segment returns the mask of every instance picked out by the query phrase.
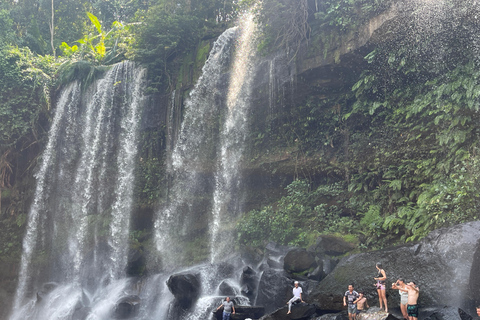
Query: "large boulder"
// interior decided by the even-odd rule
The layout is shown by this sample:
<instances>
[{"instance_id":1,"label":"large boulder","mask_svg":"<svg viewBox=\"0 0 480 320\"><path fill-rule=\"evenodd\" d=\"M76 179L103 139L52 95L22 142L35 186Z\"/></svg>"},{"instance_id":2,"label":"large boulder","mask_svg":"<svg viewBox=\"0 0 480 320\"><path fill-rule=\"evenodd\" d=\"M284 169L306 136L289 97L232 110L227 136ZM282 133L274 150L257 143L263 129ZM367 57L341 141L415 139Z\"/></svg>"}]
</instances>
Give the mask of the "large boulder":
<instances>
[{"instance_id":1,"label":"large boulder","mask_svg":"<svg viewBox=\"0 0 480 320\"><path fill-rule=\"evenodd\" d=\"M356 320L399 320L399 319L391 314L387 313L383 310L379 308L374 307L369 309L365 312L363 312L358 315L357 316Z\"/></svg>"},{"instance_id":2,"label":"large boulder","mask_svg":"<svg viewBox=\"0 0 480 320\"><path fill-rule=\"evenodd\" d=\"M429 317L423 319L428 320L472 320L473 318L464 311L462 309L455 307L444 307L440 309L439 309L432 313Z\"/></svg>"},{"instance_id":3,"label":"large boulder","mask_svg":"<svg viewBox=\"0 0 480 320\"><path fill-rule=\"evenodd\" d=\"M398 278L406 278L407 281L414 280L420 288L419 306L442 306L447 303L452 306L461 307L473 304L472 300L476 298L470 290L470 280L478 276L480 268L471 268L478 254L480 234L480 220L434 231L421 241L417 243L371 252L351 255L342 259L333 271L322 280L318 288L312 292L310 298L324 309L338 311L343 309L343 295L349 284L354 283L356 290L363 290L371 304L378 301L373 279L377 273L375 266L376 262L382 262L387 276L387 287ZM387 289L388 300L389 306L399 306L398 290Z\"/></svg>"},{"instance_id":4,"label":"large boulder","mask_svg":"<svg viewBox=\"0 0 480 320\"><path fill-rule=\"evenodd\" d=\"M41 289L37 292L36 299L37 297L37 303L42 301L44 298L46 296L54 290L59 286L58 283L54 282L49 282L43 284Z\"/></svg>"},{"instance_id":5,"label":"large boulder","mask_svg":"<svg viewBox=\"0 0 480 320\"><path fill-rule=\"evenodd\" d=\"M315 245L311 246L309 250L314 252L318 255L324 254L332 256L340 256L345 254L355 249L355 245L352 244L339 237L334 236L330 235L323 235L318 237Z\"/></svg>"},{"instance_id":6,"label":"large boulder","mask_svg":"<svg viewBox=\"0 0 480 320\"><path fill-rule=\"evenodd\" d=\"M258 292L256 301L256 305L264 306L266 314L284 306L287 301L292 297L293 282L286 272L272 269L265 269L261 276L258 287Z\"/></svg>"},{"instance_id":7,"label":"large boulder","mask_svg":"<svg viewBox=\"0 0 480 320\"><path fill-rule=\"evenodd\" d=\"M287 253L284 259L284 269L288 272L294 274L300 274L310 272L314 270L318 266L315 259L314 255L306 250L302 248L294 248Z\"/></svg>"},{"instance_id":8,"label":"large boulder","mask_svg":"<svg viewBox=\"0 0 480 320\"><path fill-rule=\"evenodd\" d=\"M218 289L219 289L219 291L220 295L225 296L232 297L236 295L237 293L234 287L230 282L229 280L225 280L221 282Z\"/></svg>"},{"instance_id":9,"label":"large boulder","mask_svg":"<svg viewBox=\"0 0 480 320\"><path fill-rule=\"evenodd\" d=\"M332 313L325 314L321 316L314 319L315 320L349 320L348 315L346 311L344 312L340 313L336 313L330 314Z\"/></svg>"},{"instance_id":10,"label":"large boulder","mask_svg":"<svg viewBox=\"0 0 480 320\"><path fill-rule=\"evenodd\" d=\"M201 289L201 285L198 274L182 273L184 274L177 274L171 275L167 282L167 285L170 291L174 296L177 302L182 308L187 309L191 307L194 302L198 299Z\"/></svg>"},{"instance_id":11,"label":"large boulder","mask_svg":"<svg viewBox=\"0 0 480 320\"><path fill-rule=\"evenodd\" d=\"M251 301L255 296L257 291L257 287L258 277L256 272L250 267L246 265L243 269L240 280L240 284L242 285L241 292L243 294L249 298Z\"/></svg>"},{"instance_id":12,"label":"large boulder","mask_svg":"<svg viewBox=\"0 0 480 320\"><path fill-rule=\"evenodd\" d=\"M140 308L140 297L136 295L131 295L120 298L115 304L113 315L113 319L130 319L135 317L138 315Z\"/></svg>"},{"instance_id":13,"label":"large boulder","mask_svg":"<svg viewBox=\"0 0 480 320\"><path fill-rule=\"evenodd\" d=\"M305 320L309 319L316 314L317 309L315 305L304 303L298 303L300 304L293 305L291 309L291 314L287 314L288 310L286 306L277 310L270 314L264 316L259 319L261 320L289 320L293 319L298 320Z\"/></svg>"},{"instance_id":14,"label":"large boulder","mask_svg":"<svg viewBox=\"0 0 480 320\"><path fill-rule=\"evenodd\" d=\"M257 319L264 315L265 312L263 307L253 306L235 306L235 314L232 313L230 319L234 320ZM223 310L221 309L213 312L214 316L214 318L218 320L222 320Z\"/></svg>"}]
</instances>

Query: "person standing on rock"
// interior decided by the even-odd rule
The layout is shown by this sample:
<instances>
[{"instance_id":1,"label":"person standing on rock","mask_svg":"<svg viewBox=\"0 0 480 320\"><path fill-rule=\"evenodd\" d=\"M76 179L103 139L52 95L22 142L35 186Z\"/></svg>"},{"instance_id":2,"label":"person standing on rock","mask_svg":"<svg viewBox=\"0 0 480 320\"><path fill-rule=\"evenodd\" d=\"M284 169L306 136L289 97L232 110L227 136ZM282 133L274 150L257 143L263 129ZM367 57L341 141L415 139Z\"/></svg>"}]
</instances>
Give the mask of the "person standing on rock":
<instances>
[{"instance_id":1,"label":"person standing on rock","mask_svg":"<svg viewBox=\"0 0 480 320\"><path fill-rule=\"evenodd\" d=\"M478 316L480 317L480 305L476 307L476 311Z\"/></svg>"},{"instance_id":2,"label":"person standing on rock","mask_svg":"<svg viewBox=\"0 0 480 320\"><path fill-rule=\"evenodd\" d=\"M221 308L223 307L223 315L222 320L229 320L232 313L235 314L235 310L234 305L232 300L231 302L229 297L226 297L225 301L223 301L221 305L217 308L217 311Z\"/></svg>"},{"instance_id":3,"label":"person standing on rock","mask_svg":"<svg viewBox=\"0 0 480 320\"><path fill-rule=\"evenodd\" d=\"M373 278L378 282L375 285L377 289L377 292L379 296L379 301L380 309L384 308L383 307L383 303L385 306L385 310L388 314L388 308L386 294L386 289L385 285L387 277L385 272L380 262L376 263L376 268L378 272L377 277Z\"/></svg>"},{"instance_id":4,"label":"person standing on rock","mask_svg":"<svg viewBox=\"0 0 480 320\"><path fill-rule=\"evenodd\" d=\"M355 320L356 318L356 308L355 301L359 298L359 294L354 290L354 286L353 285L349 285L347 290L344 295L343 300L344 306L347 306L347 299L348 301L348 312L349 320Z\"/></svg>"},{"instance_id":5,"label":"person standing on rock","mask_svg":"<svg viewBox=\"0 0 480 320\"><path fill-rule=\"evenodd\" d=\"M408 300L407 309L408 319L411 320L417 320L418 318L418 307L417 302L419 294L419 289L417 285L416 285L414 281L412 281L407 284L406 285L404 289L400 288L397 287L398 290L403 291L408 293Z\"/></svg>"},{"instance_id":6,"label":"person standing on rock","mask_svg":"<svg viewBox=\"0 0 480 320\"><path fill-rule=\"evenodd\" d=\"M399 290L400 298L400 308L404 319L408 319L407 307L408 301L408 292L400 290L401 289L405 289L406 285L404 279L400 278L394 283L392 283L392 289L394 289Z\"/></svg>"},{"instance_id":7,"label":"person standing on rock","mask_svg":"<svg viewBox=\"0 0 480 320\"><path fill-rule=\"evenodd\" d=\"M287 302L288 306L288 310L287 314L290 314L291 312L291 307L294 302L298 301L303 302L302 295L303 290L302 289L299 285L299 282L297 281L294 282L294 287L292 291L293 295L293 297Z\"/></svg>"}]
</instances>

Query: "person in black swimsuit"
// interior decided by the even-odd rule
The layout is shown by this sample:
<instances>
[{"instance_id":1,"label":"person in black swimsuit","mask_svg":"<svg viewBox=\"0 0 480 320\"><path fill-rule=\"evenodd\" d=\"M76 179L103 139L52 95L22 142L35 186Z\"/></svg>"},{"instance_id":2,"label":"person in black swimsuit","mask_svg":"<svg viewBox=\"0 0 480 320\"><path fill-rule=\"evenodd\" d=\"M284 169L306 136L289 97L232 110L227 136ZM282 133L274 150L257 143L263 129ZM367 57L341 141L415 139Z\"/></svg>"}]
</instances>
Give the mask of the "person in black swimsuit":
<instances>
[{"instance_id":1,"label":"person in black swimsuit","mask_svg":"<svg viewBox=\"0 0 480 320\"><path fill-rule=\"evenodd\" d=\"M386 281L386 274L382 267L382 265L379 261L376 265L376 267L378 271L377 277L373 278L378 282L374 285L377 287L377 292L379 296L379 301L380 309L382 309L384 303L385 307L385 310L388 314L388 308L386 294L386 289L385 285Z\"/></svg>"}]
</instances>

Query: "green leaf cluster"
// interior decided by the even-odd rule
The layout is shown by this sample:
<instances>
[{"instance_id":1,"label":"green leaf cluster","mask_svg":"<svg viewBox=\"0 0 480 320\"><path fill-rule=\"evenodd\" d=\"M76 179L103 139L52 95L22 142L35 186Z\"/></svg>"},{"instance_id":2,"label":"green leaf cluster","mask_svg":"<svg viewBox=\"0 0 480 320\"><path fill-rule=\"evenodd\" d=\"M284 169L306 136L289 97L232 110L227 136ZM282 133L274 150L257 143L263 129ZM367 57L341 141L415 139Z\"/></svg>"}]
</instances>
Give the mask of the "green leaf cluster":
<instances>
[{"instance_id":1,"label":"green leaf cluster","mask_svg":"<svg viewBox=\"0 0 480 320\"><path fill-rule=\"evenodd\" d=\"M4 148L14 145L19 142L31 141L36 135L37 125L40 115L48 110L50 106L50 89L53 82L53 76L58 66L51 56L39 56L32 53L29 49L23 48L6 47L1 48L0 59L0 145Z\"/></svg>"},{"instance_id":2,"label":"green leaf cluster","mask_svg":"<svg viewBox=\"0 0 480 320\"><path fill-rule=\"evenodd\" d=\"M313 244L318 236L323 233L337 233L349 234L358 229L358 223L350 217L342 213L339 205L343 188L340 183L327 184L321 185L314 189L307 180L296 180L286 187L287 194L272 205L268 205L259 210L253 210L249 212L237 223L238 237L240 244L252 246L263 246L269 241L274 241L280 244L307 246Z\"/></svg>"}]
</instances>

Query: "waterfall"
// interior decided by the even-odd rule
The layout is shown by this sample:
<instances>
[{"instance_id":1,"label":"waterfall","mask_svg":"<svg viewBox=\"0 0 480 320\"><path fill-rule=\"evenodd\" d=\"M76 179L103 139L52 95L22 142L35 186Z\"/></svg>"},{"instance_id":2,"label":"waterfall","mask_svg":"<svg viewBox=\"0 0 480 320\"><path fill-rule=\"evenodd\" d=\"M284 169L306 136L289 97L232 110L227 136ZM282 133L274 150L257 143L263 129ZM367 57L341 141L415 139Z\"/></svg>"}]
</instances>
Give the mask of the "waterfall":
<instances>
[{"instance_id":1,"label":"waterfall","mask_svg":"<svg viewBox=\"0 0 480 320\"><path fill-rule=\"evenodd\" d=\"M242 210L242 181L240 171L248 129L248 114L250 103L251 87L255 66L255 26L253 14L245 16L239 26L226 30L214 44L198 81L185 104L185 115L177 138L168 159L167 169L170 183L167 203L158 211L155 224L155 241L162 260L163 268L168 268L206 261L216 261L228 246L235 224L235 219ZM197 260L193 261L192 256Z\"/></svg>"},{"instance_id":2,"label":"waterfall","mask_svg":"<svg viewBox=\"0 0 480 320\"><path fill-rule=\"evenodd\" d=\"M124 62L114 66L82 94L78 82L72 83L63 89L57 103L54 117L40 167L36 175L37 185L27 224L27 232L24 240L19 281L11 319L64 319L74 313L80 302L88 304L86 300L93 299L97 291L113 286L123 286L117 280L122 277L127 263L130 216L132 207L134 174L138 127L143 99L144 70L135 66L132 62ZM35 291L40 291L41 300L34 308L35 300L30 300ZM65 295L69 296L68 301L59 302ZM39 285L46 282L52 283L39 289Z\"/></svg>"},{"instance_id":3,"label":"waterfall","mask_svg":"<svg viewBox=\"0 0 480 320\"><path fill-rule=\"evenodd\" d=\"M224 32L214 44L209 56L202 70L202 74L185 105L185 115L176 141L168 160L167 169L171 182L169 188L168 202L157 214L155 225L155 242L165 268L178 266L187 263L188 253L185 244L196 236L201 237L201 241L207 244L201 234L205 234L206 230L201 229L201 223L210 219L209 212L211 205L211 195L214 183L210 177L214 169L211 160L216 158L216 148L215 143L218 139L218 124L221 107L224 103L224 87L229 78L227 73L231 58L230 50L238 31L238 26ZM208 255L208 251L203 254Z\"/></svg>"},{"instance_id":4,"label":"waterfall","mask_svg":"<svg viewBox=\"0 0 480 320\"><path fill-rule=\"evenodd\" d=\"M210 247L211 251L210 257L212 263L218 260L232 244L229 240L233 231L237 215L243 211L242 204L242 181L240 172L241 162L244 154L248 125L248 114L250 103L252 84L254 73L254 59L256 51L255 40L256 25L253 14L248 14L242 21L240 25L241 34L238 38L233 61L227 98L227 111L220 137L220 144L219 161L215 175L215 188L213 198L212 222L210 227L211 237Z\"/></svg>"}]
</instances>

